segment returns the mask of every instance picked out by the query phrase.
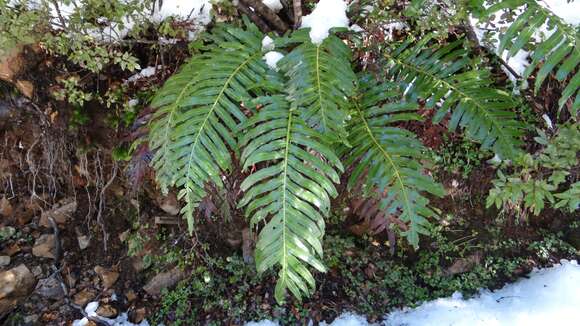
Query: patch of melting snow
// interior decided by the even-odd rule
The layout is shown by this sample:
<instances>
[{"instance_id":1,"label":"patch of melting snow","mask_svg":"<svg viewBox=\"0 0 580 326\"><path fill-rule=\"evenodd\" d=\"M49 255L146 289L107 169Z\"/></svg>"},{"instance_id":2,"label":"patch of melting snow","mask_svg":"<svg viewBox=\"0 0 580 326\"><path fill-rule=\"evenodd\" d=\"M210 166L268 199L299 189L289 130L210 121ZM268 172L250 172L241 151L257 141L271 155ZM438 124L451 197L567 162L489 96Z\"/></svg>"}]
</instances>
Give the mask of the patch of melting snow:
<instances>
[{"instance_id":1,"label":"patch of melting snow","mask_svg":"<svg viewBox=\"0 0 580 326\"><path fill-rule=\"evenodd\" d=\"M280 0L262 0L263 3L273 11L277 13L278 12L282 9L283 9L283 6Z\"/></svg>"},{"instance_id":2,"label":"patch of melting snow","mask_svg":"<svg viewBox=\"0 0 580 326\"><path fill-rule=\"evenodd\" d=\"M408 308L397 310L386 315L384 321L379 325L398 326L447 325L462 326L532 326L549 325L568 326L577 325L580 302L580 267L576 261L561 260L561 264L557 264L550 268L536 269L527 276L496 291L482 290L474 298L466 299L459 293L454 293L451 297L438 299L424 303L413 309ZM338 326L366 326L379 324L369 324L364 317L349 313L345 313L329 324L323 322L319 325ZM249 322L245 326L274 326L279 324L272 321L265 320L258 322Z\"/></svg>"},{"instance_id":3,"label":"patch of melting snow","mask_svg":"<svg viewBox=\"0 0 580 326\"><path fill-rule=\"evenodd\" d=\"M277 71L278 70L277 65L278 61L282 59L285 56L281 53L276 51L270 51L265 54L263 58L266 62L267 65L271 68Z\"/></svg>"},{"instance_id":4,"label":"patch of melting snow","mask_svg":"<svg viewBox=\"0 0 580 326\"><path fill-rule=\"evenodd\" d=\"M114 319L107 318L99 316L96 312L99 306L99 302L89 302L85 308L85 312L89 317L97 319L106 323L112 326L148 326L150 325L146 319L137 324L133 323L129 321L127 313L122 313ZM88 318L84 317L84 318L77 320L72 321L72 326L87 326L91 323Z\"/></svg>"},{"instance_id":5,"label":"patch of melting snow","mask_svg":"<svg viewBox=\"0 0 580 326\"><path fill-rule=\"evenodd\" d=\"M275 46L273 39L267 35L263 38L262 43L262 50L265 51L270 51L274 50Z\"/></svg>"},{"instance_id":6,"label":"patch of melting snow","mask_svg":"<svg viewBox=\"0 0 580 326\"><path fill-rule=\"evenodd\" d=\"M329 30L334 27L348 27L349 21L346 15L347 4L342 0L320 0L311 14L304 16L302 20L301 28L306 28L310 27L311 29L309 34L312 42L315 44L321 44L325 38L329 36Z\"/></svg>"},{"instance_id":7,"label":"patch of melting snow","mask_svg":"<svg viewBox=\"0 0 580 326\"><path fill-rule=\"evenodd\" d=\"M163 66L159 65L156 67L150 66L144 68L137 73L131 76L127 79L127 82L134 82L141 79L150 77L155 75L159 69L163 68L161 67Z\"/></svg>"}]
</instances>

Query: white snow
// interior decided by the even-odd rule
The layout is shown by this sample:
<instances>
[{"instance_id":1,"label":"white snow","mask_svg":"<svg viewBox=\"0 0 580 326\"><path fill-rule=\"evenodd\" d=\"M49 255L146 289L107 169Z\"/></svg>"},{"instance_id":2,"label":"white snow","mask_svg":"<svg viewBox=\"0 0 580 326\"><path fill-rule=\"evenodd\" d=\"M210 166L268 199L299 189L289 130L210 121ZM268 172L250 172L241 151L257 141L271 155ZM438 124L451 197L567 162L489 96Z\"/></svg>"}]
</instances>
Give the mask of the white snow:
<instances>
[{"instance_id":1,"label":"white snow","mask_svg":"<svg viewBox=\"0 0 580 326\"><path fill-rule=\"evenodd\" d=\"M187 20L192 20L203 25L207 25L211 20L211 16L210 11L212 7L210 0L165 0L161 2L156 2L152 19L157 22L161 22L168 17L174 17ZM160 7L156 4L160 3Z\"/></svg>"},{"instance_id":2,"label":"white snow","mask_svg":"<svg viewBox=\"0 0 580 326\"><path fill-rule=\"evenodd\" d=\"M367 321L364 317L360 316L350 313L344 313L341 315L335 320L330 324L328 324L325 322L321 322L319 326L352 326L369 325Z\"/></svg>"},{"instance_id":3,"label":"white snow","mask_svg":"<svg viewBox=\"0 0 580 326\"><path fill-rule=\"evenodd\" d=\"M127 79L127 82L134 82L141 79L146 78L153 76L157 73L157 70L162 68L162 65L158 65L157 67L149 66L144 68L137 73L131 76Z\"/></svg>"},{"instance_id":4,"label":"white snow","mask_svg":"<svg viewBox=\"0 0 580 326\"><path fill-rule=\"evenodd\" d=\"M534 271L530 274L528 279L522 279L495 292L483 289L478 296L472 299L464 300L460 293L455 293L452 297L435 300L424 304L415 309L407 309L394 312L388 315L384 325L404 325L408 326L432 324L439 325L475 326L480 325L519 325L523 326L544 325L577 325L580 308L580 268L575 261L562 261L562 264L549 268Z\"/></svg>"},{"instance_id":5,"label":"white snow","mask_svg":"<svg viewBox=\"0 0 580 326\"><path fill-rule=\"evenodd\" d=\"M271 321L267 320L261 320L263 321L255 322L249 322L244 325L246 326L278 326L280 325L276 322Z\"/></svg>"},{"instance_id":6,"label":"white snow","mask_svg":"<svg viewBox=\"0 0 580 326\"><path fill-rule=\"evenodd\" d=\"M278 61L284 57L285 56L281 53L276 51L270 51L265 54L263 58L266 62L267 65L271 68L277 71L278 70L277 65Z\"/></svg>"},{"instance_id":7,"label":"white snow","mask_svg":"<svg viewBox=\"0 0 580 326\"><path fill-rule=\"evenodd\" d=\"M580 24L580 1L567 2L571 0L548 0L544 1L537 1L540 5L551 10L555 14L564 20L568 24L576 25Z\"/></svg>"},{"instance_id":8,"label":"white snow","mask_svg":"<svg viewBox=\"0 0 580 326\"><path fill-rule=\"evenodd\" d=\"M262 0L263 3L273 11L277 13L278 12L282 9L283 9L283 6L280 0Z\"/></svg>"},{"instance_id":9,"label":"white snow","mask_svg":"<svg viewBox=\"0 0 580 326\"><path fill-rule=\"evenodd\" d=\"M107 324L113 326L150 326L149 322L146 320L141 321L138 325L130 322L127 313L121 313L114 319L107 318L99 316L96 312L99 306L99 302L89 302L85 308L85 312L89 317L97 319ZM79 320L75 320L72 322L72 326L85 326L89 325L89 319L85 317Z\"/></svg>"},{"instance_id":10,"label":"white snow","mask_svg":"<svg viewBox=\"0 0 580 326\"><path fill-rule=\"evenodd\" d=\"M408 308L392 312L385 316L385 320L380 324L387 326L412 326L435 325L470 326L540 326L548 325L569 326L578 325L578 315L580 311L580 267L576 261L564 261L552 267L533 271L527 276L494 292L489 290L480 290L479 294L471 299L464 299L460 293L454 293L451 297L438 299L424 303L413 309ZM323 322L319 325L338 326L366 326L370 325L364 317L355 315L351 313L344 313L330 324ZM245 326L278 326L276 322L264 320L259 322L250 322Z\"/></svg>"},{"instance_id":11,"label":"white snow","mask_svg":"<svg viewBox=\"0 0 580 326\"><path fill-rule=\"evenodd\" d=\"M265 51L270 51L274 50L275 46L273 39L267 35L263 38L262 43L262 50Z\"/></svg>"},{"instance_id":12,"label":"white snow","mask_svg":"<svg viewBox=\"0 0 580 326\"><path fill-rule=\"evenodd\" d=\"M312 42L315 44L321 44L325 38L329 36L329 30L334 27L348 27L349 23L346 13L347 6L344 0L320 0L311 14L303 17L302 20L301 28L305 28L310 27L311 29L309 34Z\"/></svg>"}]
</instances>

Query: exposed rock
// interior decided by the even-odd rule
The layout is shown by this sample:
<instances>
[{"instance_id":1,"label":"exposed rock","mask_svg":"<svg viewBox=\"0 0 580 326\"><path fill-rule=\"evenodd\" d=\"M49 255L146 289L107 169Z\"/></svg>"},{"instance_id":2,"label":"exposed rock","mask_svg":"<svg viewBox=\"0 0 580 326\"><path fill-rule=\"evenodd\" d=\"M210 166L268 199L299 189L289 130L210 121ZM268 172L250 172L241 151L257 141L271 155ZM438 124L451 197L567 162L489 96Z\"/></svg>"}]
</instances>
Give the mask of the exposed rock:
<instances>
[{"instance_id":1,"label":"exposed rock","mask_svg":"<svg viewBox=\"0 0 580 326\"><path fill-rule=\"evenodd\" d=\"M129 321L133 323L138 324L142 322L145 318L147 312L146 308L143 307L143 308L136 309L131 312L130 315Z\"/></svg>"},{"instance_id":2,"label":"exposed rock","mask_svg":"<svg viewBox=\"0 0 580 326\"><path fill-rule=\"evenodd\" d=\"M9 265L11 260L10 256L0 256L0 267L4 267Z\"/></svg>"},{"instance_id":3,"label":"exposed rock","mask_svg":"<svg viewBox=\"0 0 580 326\"><path fill-rule=\"evenodd\" d=\"M172 287L180 281L186 278L187 274L185 271L183 271L177 267L176 267L170 271L161 273L155 276L145 285L143 289L149 294L155 296L159 295L163 289Z\"/></svg>"},{"instance_id":4,"label":"exposed rock","mask_svg":"<svg viewBox=\"0 0 580 326\"><path fill-rule=\"evenodd\" d=\"M36 325L40 317L38 314L31 314L33 315L29 315L25 317L24 318L24 323L27 325L31 324L32 325Z\"/></svg>"},{"instance_id":5,"label":"exposed rock","mask_svg":"<svg viewBox=\"0 0 580 326\"><path fill-rule=\"evenodd\" d=\"M123 242L125 242L128 238L131 232L130 228L129 230L128 228L127 230L118 235L120 241Z\"/></svg>"},{"instance_id":6,"label":"exposed rock","mask_svg":"<svg viewBox=\"0 0 580 326\"><path fill-rule=\"evenodd\" d=\"M112 271L101 266L97 266L93 269L98 275L102 282L103 286L103 287L107 289L112 287L118 279L119 277L119 273L114 271Z\"/></svg>"},{"instance_id":7,"label":"exposed rock","mask_svg":"<svg viewBox=\"0 0 580 326\"><path fill-rule=\"evenodd\" d=\"M117 309L109 305L100 305L96 312L99 316L108 318L112 318L116 317L118 313Z\"/></svg>"},{"instance_id":8,"label":"exposed rock","mask_svg":"<svg viewBox=\"0 0 580 326\"><path fill-rule=\"evenodd\" d=\"M39 280L38 284L37 284L35 292L44 297L51 299L58 300L63 298L65 294L60 282L55 275L44 279Z\"/></svg>"},{"instance_id":9,"label":"exposed rock","mask_svg":"<svg viewBox=\"0 0 580 326\"><path fill-rule=\"evenodd\" d=\"M40 219L39 224L45 227L51 227L49 222L48 217L52 217L57 224L65 224L68 219L76 212L77 208L77 202L71 199L66 199L68 200L64 200L62 205L54 207L54 208L48 211L43 212Z\"/></svg>"},{"instance_id":10,"label":"exposed rock","mask_svg":"<svg viewBox=\"0 0 580 326\"><path fill-rule=\"evenodd\" d=\"M18 303L21 300L33 291L36 283L36 279L27 267L23 264L4 272L0 272L0 316L14 308Z\"/></svg>"},{"instance_id":11,"label":"exposed rock","mask_svg":"<svg viewBox=\"0 0 580 326\"><path fill-rule=\"evenodd\" d=\"M1 200L0 198L0 215L7 217L11 216L13 211L13 208L9 201L4 197L3 196Z\"/></svg>"},{"instance_id":12,"label":"exposed rock","mask_svg":"<svg viewBox=\"0 0 580 326\"><path fill-rule=\"evenodd\" d=\"M2 250L2 254L8 256L12 256L21 251L21 248L18 243L13 243L9 245Z\"/></svg>"},{"instance_id":13,"label":"exposed rock","mask_svg":"<svg viewBox=\"0 0 580 326\"><path fill-rule=\"evenodd\" d=\"M83 290L74 295L73 300L74 303L79 306L83 307L89 302L95 298L96 294L93 290L87 289L83 289Z\"/></svg>"},{"instance_id":14,"label":"exposed rock","mask_svg":"<svg viewBox=\"0 0 580 326\"><path fill-rule=\"evenodd\" d=\"M460 258L456 260L453 264L444 271L444 274L452 276L457 274L464 273L473 269L476 265L481 263L482 258L482 253L478 251L471 255L465 258Z\"/></svg>"},{"instance_id":15,"label":"exposed rock","mask_svg":"<svg viewBox=\"0 0 580 326\"><path fill-rule=\"evenodd\" d=\"M43 274L43 270L41 266L37 265L32 268L32 272L35 277L38 277Z\"/></svg>"},{"instance_id":16,"label":"exposed rock","mask_svg":"<svg viewBox=\"0 0 580 326\"><path fill-rule=\"evenodd\" d=\"M52 234L42 234L36 241L32 250L33 255L39 257L51 258L55 259L55 236Z\"/></svg>"},{"instance_id":17,"label":"exposed rock","mask_svg":"<svg viewBox=\"0 0 580 326\"><path fill-rule=\"evenodd\" d=\"M166 196L161 198L158 198L159 206L162 210L168 214L173 216L178 215L180 211L180 207L176 197L175 194L171 193Z\"/></svg>"},{"instance_id":18,"label":"exposed rock","mask_svg":"<svg viewBox=\"0 0 580 326\"><path fill-rule=\"evenodd\" d=\"M79 246L80 249L83 250L87 248L90 244L90 239L89 237L85 235L80 235L82 236L78 236L77 239Z\"/></svg>"},{"instance_id":19,"label":"exposed rock","mask_svg":"<svg viewBox=\"0 0 580 326\"><path fill-rule=\"evenodd\" d=\"M133 302L137 297L137 296L134 290L130 289L125 293L125 297L126 297L128 302Z\"/></svg>"}]
</instances>

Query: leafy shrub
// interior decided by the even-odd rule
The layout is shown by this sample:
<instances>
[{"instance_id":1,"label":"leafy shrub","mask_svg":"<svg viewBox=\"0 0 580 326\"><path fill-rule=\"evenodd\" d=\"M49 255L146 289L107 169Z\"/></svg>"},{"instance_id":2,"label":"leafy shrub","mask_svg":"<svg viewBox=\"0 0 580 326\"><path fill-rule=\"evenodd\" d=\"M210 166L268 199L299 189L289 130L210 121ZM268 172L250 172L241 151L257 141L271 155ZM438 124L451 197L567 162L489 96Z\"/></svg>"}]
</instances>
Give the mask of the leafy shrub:
<instances>
[{"instance_id":1,"label":"leafy shrub","mask_svg":"<svg viewBox=\"0 0 580 326\"><path fill-rule=\"evenodd\" d=\"M537 216L545 207L547 203L554 207L573 212L580 207L580 182L574 181L576 176L570 174L579 166L578 153L580 149L580 126L575 124L561 126L555 137L549 138L543 131L539 130L539 136L534 138L538 144L545 146L542 150L534 154L526 153L515 161L515 172L507 175L499 169L497 179L493 181L494 187L490 192L486 202L488 207L494 205L509 212L514 212L523 220L529 212Z\"/></svg>"}]
</instances>

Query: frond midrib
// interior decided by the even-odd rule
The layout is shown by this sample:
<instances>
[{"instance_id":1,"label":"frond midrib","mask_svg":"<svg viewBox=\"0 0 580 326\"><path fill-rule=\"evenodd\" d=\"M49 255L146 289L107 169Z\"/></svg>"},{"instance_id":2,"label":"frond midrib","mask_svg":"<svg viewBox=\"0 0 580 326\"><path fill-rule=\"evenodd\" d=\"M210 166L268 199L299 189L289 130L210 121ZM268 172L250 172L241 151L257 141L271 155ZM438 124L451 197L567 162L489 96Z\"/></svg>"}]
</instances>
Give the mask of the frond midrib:
<instances>
[{"instance_id":1,"label":"frond midrib","mask_svg":"<svg viewBox=\"0 0 580 326\"><path fill-rule=\"evenodd\" d=\"M389 154L384 149L378 141L371 129L363 113L358 104L355 104L354 106L361 119L366 131L371 139L373 143L381 152L393 169L397 180L400 185L407 212L411 212L412 211L410 202L408 196L407 191L407 187L403 181L397 165L395 163Z\"/></svg>"},{"instance_id":2,"label":"frond midrib","mask_svg":"<svg viewBox=\"0 0 580 326\"><path fill-rule=\"evenodd\" d=\"M327 131L327 119L325 109L323 104L322 95L322 88L320 76L320 49L321 45L317 45L319 46L316 46L316 72L317 82L318 100L320 107L322 115L323 121L323 125L324 131Z\"/></svg>"},{"instance_id":3,"label":"frond midrib","mask_svg":"<svg viewBox=\"0 0 580 326\"><path fill-rule=\"evenodd\" d=\"M283 183L282 188L283 194L282 198L283 202L282 207L282 236L283 240L282 249L282 272L282 280L285 285L286 279L286 273L288 264L287 261L286 234L286 215L287 211L286 207L287 203L286 197L287 193L287 186L288 164L290 144L290 140L292 123L292 109L289 109L288 116L287 131L286 136L284 158Z\"/></svg>"}]
</instances>

